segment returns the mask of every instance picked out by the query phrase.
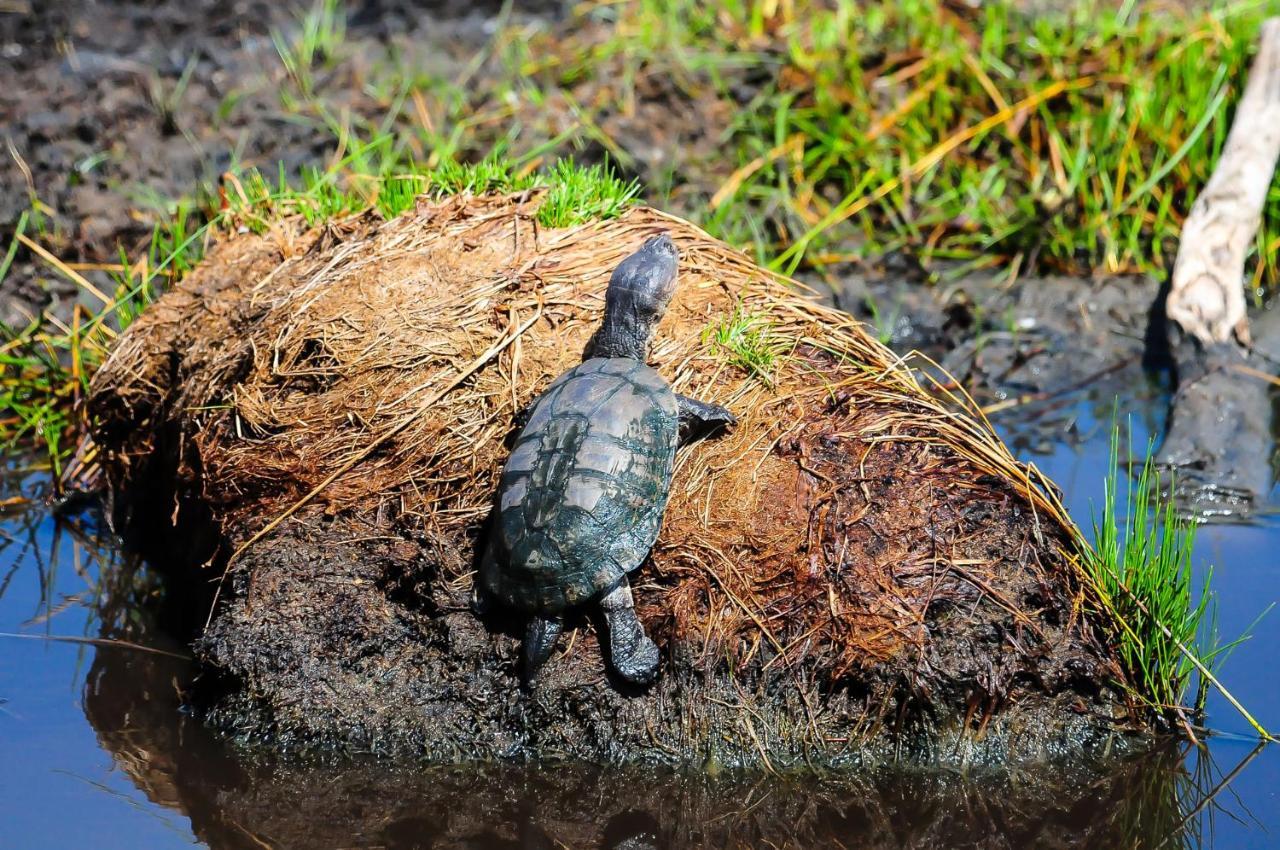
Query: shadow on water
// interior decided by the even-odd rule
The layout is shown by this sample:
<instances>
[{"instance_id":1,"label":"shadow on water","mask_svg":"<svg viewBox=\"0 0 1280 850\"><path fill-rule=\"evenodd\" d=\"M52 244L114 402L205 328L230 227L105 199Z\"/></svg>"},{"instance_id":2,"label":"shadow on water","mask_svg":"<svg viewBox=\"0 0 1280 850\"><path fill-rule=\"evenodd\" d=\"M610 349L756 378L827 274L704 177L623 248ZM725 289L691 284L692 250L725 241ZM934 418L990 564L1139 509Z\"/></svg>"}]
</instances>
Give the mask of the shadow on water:
<instances>
[{"instance_id":1,"label":"shadow on water","mask_svg":"<svg viewBox=\"0 0 1280 850\"><path fill-rule=\"evenodd\" d=\"M724 775L684 774L652 768L497 765L433 768L379 761L288 762L230 747L182 711L182 688L191 672L180 648L153 621L162 590L148 570L119 555L91 512L60 522L33 508L5 517L0 534L0 628L42 640L1 639L0 694L14 705L0 707L0 746L13 753L4 770L18 801L5 833L21 847L66 846L82 832L98 837L93 846L113 846L105 835L129 836L120 846L180 846L196 841L215 848L457 847L461 848L856 847L862 848L1207 847L1217 818L1253 828L1252 816L1231 791L1244 765L1222 768L1210 757L1169 746L1120 763L1106 773L1064 770L964 775L950 771L882 770L854 774ZM68 685L81 699L76 711L53 712L46 727L31 723L41 690L65 701ZM67 791L97 804L67 806ZM44 745L21 746L32 735L50 738Z\"/></svg>"}]
</instances>

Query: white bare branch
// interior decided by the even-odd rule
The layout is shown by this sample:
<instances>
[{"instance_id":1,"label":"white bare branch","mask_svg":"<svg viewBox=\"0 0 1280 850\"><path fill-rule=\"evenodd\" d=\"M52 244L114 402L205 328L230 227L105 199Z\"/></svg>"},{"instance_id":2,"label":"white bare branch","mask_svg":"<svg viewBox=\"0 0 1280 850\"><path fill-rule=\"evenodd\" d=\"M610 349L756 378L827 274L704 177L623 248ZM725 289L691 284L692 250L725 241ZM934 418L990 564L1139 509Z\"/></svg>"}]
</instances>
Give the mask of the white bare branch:
<instances>
[{"instance_id":1,"label":"white bare branch","mask_svg":"<svg viewBox=\"0 0 1280 850\"><path fill-rule=\"evenodd\" d=\"M1247 250L1255 237L1280 150L1280 17L1266 20L1261 28L1260 47L1219 162L1183 226L1167 304L1167 317L1185 331L1207 344L1227 341L1234 335L1243 345L1250 343L1242 278Z\"/></svg>"}]
</instances>

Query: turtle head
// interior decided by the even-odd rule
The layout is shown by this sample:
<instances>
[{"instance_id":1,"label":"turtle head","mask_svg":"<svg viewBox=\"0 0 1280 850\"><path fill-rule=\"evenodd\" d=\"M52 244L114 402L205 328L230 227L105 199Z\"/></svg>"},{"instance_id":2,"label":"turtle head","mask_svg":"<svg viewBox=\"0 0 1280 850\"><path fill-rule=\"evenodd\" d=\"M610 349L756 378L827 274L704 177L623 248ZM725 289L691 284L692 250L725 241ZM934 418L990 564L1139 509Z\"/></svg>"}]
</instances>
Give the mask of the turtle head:
<instances>
[{"instance_id":1,"label":"turtle head","mask_svg":"<svg viewBox=\"0 0 1280 850\"><path fill-rule=\"evenodd\" d=\"M652 333L664 314L676 288L679 253L670 236L664 232L645 241L641 248L624 259L613 272L607 289L604 321L588 347L587 357L628 357L643 361L647 356Z\"/></svg>"}]
</instances>

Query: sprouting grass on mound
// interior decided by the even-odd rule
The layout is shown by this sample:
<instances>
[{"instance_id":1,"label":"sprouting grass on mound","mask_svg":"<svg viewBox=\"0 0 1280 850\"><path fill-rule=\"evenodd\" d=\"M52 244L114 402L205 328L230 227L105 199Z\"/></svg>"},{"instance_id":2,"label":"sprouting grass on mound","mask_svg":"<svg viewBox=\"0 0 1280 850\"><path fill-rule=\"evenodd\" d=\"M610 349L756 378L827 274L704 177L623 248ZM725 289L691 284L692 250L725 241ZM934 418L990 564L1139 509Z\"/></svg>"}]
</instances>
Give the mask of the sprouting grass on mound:
<instances>
[{"instance_id":1,"label":"sprouting grass on mound","mask_svg":"<svg viewBox=\"0 0 1280 850\"><path fill-rule=\"evenodd\" d=\"M202 258L209 236L219 228L245 227L259 233L287 217L300 216L309 228L373 208L389 221L411 208L420 195L440 196L541 189L544 197L536 215L541 226L566 228L586 221L618 217L636 200L640 186L619 178L607 165L579 166L570 159L558 161L545 173L521 167L497 153L471 164L446 159L430 169L396 161L384 139L360 146L330 170L305 169L296 181L281 172L270 182L258 170L225 179L218 202L202 213L182 204L162 223L155 226L147 254L135 261L123 254L112 275L115 290L106 294L66 266L57 269L100 298L101 310L92 314L78 307L69 325L46 315L19 329L0 325L0 452L23 447L45 452L55 473L60 473L79 423L76 408L97 366L104 360L112 342L164 288L183 276ZM24 216L0 265L0 281L23 246L28 218ZM380 157L386 164L373 173L362 170Z\"/></svg>"},{"instance_id":2,"label":"sprouting grass on mound","mask_svg":"<svg viewBox=\"0 0 1280 850\"><path fill-rule=\"evenodd\" d=\"M766 317L744 310L740 304L729 316L705 329L702 335L703 345L713 345L724 357L726 361L753 375L768 385L772 385L774 371L779 361L794 344L775 332Z\"/></svg>"},{"instance_id":3,"label":"sprouting grass on mound","mask_svg":"<svg viewBox=\"0 0 1280 850\"><path fill-rule=\"evenodd\" d=\"M400 162L389 151L389 139L384 137L361 147L342 161L341 166L327 170L303 169L299 189L281 172L273 185L257 170L232 180L234 187L223 213L260 233L276 220L299 213L311 227L373 208L389 221L410 209L420 196L439 197L465 193L476 195L545 189L536 218L545 227L564 228L588 221L618 217L638 199L640 184L622 179L607 165L579 166L571 157L557 161L545 172L522 168L498 151L472 164L448 159L431 168ZM389 161L372 172L367 170L371 152Z\"/></svg>"}]
</instances>

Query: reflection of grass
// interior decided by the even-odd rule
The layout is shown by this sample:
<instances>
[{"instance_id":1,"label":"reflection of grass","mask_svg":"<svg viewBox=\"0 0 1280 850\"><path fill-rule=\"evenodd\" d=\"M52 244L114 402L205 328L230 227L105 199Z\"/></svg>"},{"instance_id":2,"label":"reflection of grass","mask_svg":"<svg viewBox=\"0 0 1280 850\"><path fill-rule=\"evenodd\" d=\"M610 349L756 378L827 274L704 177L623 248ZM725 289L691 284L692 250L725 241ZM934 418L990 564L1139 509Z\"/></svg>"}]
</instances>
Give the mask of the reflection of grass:
<instances>
[{"instance_id":1,"label":"reflection of grass","mask_svg":"<svg viewBox=\"0 0 1280 850\"><path fill-rule=\"evenodd\" d=\"M1094 524L1095 540L1093 547L1084 549L1082 561L1092 583L1117 624L1113 635L1119 656L1140 697L1170 720L1187 723L1187 710L1198 715L1202 710L1218 663L1243 637L1226 646L1218 643L1210 570L1199 588L1194 587L1192 558L1196 526L1159 499L1158 479L1149 453L1135 479L1119 466L1119 430L1112 437L1110 472L1104 484L1103 512ZM1188 702L1189 687L1198 672L1201 678L1194 697ZM1236 705L1261 734L1266 734L1240 705Z\"/></svg>"}]
</instances>

